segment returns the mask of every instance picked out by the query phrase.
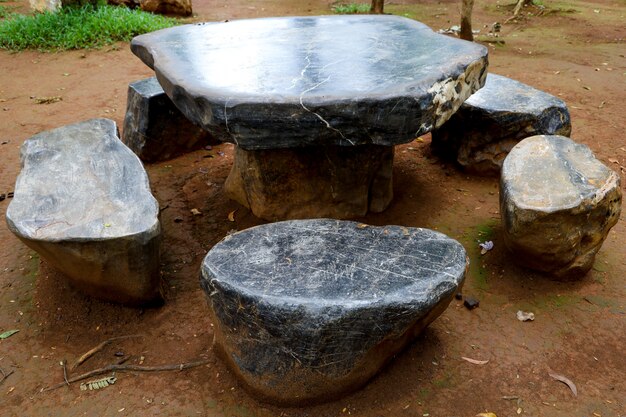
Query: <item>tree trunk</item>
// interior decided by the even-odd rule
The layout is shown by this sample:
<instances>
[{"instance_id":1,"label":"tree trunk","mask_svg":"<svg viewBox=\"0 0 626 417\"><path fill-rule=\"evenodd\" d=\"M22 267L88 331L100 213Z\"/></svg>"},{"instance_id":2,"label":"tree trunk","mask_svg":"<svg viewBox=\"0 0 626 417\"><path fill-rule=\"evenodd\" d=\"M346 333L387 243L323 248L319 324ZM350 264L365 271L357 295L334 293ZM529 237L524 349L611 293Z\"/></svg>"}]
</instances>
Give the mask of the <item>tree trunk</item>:
<instances>
[{"instance_id":1,"label":"tree trunk","mask_svg":"<svg viewBox=\"0 0 626 417\"><path fill-rule=\"evenodd\" d=\"M471 22L471 18L474 0L462 0L461 18L460 33L460 38L469 41L473 41L473 36Z\"/></svg>"},{"instance_id":2,"label":"tree trunk","mask_svg":"<svg viewBox=\"0 0 626 417\"><path fill-rule=\"evenodd\" d=\"M375 14L383 14L384 2L384 0L372 0L371 4L370 13Z\"/></svg>"}]
</instances>

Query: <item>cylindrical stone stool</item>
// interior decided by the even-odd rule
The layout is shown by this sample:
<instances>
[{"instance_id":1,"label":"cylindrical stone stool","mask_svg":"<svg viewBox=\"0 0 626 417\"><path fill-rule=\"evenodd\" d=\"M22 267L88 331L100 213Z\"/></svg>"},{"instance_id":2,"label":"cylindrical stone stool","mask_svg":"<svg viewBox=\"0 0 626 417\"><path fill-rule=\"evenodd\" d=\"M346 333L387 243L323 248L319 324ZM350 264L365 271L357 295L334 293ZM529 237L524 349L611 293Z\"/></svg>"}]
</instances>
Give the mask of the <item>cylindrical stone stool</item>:
<instances>
[{"instance_id":1,"label":"cylindrical stone stool","mask_svg":"<svg viewBox=\"0 0 626 417\"><path fill-rule=\"evenodd\" d=\"M362 386L437 317L444 311L462 283L467 263L465 250L461 244L440 233L429 230L396 226L374 227L347 221L321 219L287 221L255 227L229 236L212 248L202 264L201 284L207 295L215 329L214 345L217 352L249 391L266 401L294 405L331 400Z\"/></svg>"},{"instance_id":2,"label":"cylindrical stone stool","mask_svg":"<svg viewBox=\"0 0 626 417\"><path fill-rule=\"evenodd\" d=\"M540 135L525 139L513 148L505 160L502 168L500 186L500 202L505 244L520 264L558 277L575 278L585 274L592 266L596 255L611 228L618 222L622 200L619 176L596 159L588 147L563 136L548 136Z\"/></svg>"}]
</instances>

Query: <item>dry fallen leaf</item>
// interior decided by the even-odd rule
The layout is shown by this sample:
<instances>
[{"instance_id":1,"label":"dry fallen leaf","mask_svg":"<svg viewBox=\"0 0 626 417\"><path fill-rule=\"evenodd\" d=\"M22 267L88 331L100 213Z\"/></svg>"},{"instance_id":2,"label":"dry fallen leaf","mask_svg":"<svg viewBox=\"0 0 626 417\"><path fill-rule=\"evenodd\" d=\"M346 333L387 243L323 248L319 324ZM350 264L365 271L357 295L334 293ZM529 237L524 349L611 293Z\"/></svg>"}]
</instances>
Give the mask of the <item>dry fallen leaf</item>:
<instances>
[{"instance_id":1,"label":"dry fallen leaf","mask_svg":"<svg viewBox=\"0 0 626 417\"><path fill-rule=\"evenodd\" d=\"M575 396L577 396L577 389L575 385L571 380L564 376L559 374L553 373L549 373L550 376L554 379L558 381L562 382L568 386L574 395Z\"/></svg>"},{"instance_id":2,"label":"dry fallen leaf","mask_svg":"<svg viewBox=\"0 0 626 417\"><path fill-rule=\"evenodd\" d=\"M35 102L38 104L48 104L55 103L63 100L61 96L53 96L51 97L34 97Z\"/></svg>"},{"instance_id":3,"label":"dry fallen leaf","mask_svg":"<svg viewBox=\"0 0 626 417\"><path fill-rule=\"evenodd\" d=\"M368 227L368 225L363 223L361 223L357 225L358 230L359 229L363 229L367 227Z\"/></svg>"},{"instance_id":4,"label":"dry fallen leaf","mask_svg":"<svg viewBox=\"0 0 626 417\"><path fill-rule=\"evenodd\" d=\"M234 222L235 221L235 217L234 217L236 210L229 212L228 216L228 220L232 222Z\"/></svg>"},{"instance_id":5,"label":"dry fallen leaf","mask_svg":"<svg viewBox=\"0 0 626 417\"><path fill-rule=\"evenodd\" d=\"M197 208L193 208L190 210L191 212L194 216L200 215L202 214Z\"/></svg>"},{"instance_id":6,"label":"dry fallen leaf","mask_svg":"<svg viewBox=\"0 0 626 417\"><path fill-rule=\"evenodd\" d=\"M534 321L535 317L534 313L530 312L525 312L521 310L518 310L516 314L518 320L523 322L528 321Z\"/></svg>"},{"instance_id":7,"label":"dry fallen leaf","mask_svg":"<svg viewBox=\"0 0 626 417\"><path fill-rule=\"evenodd\" d=\"M617 159L613 158L608 158L608 161L612 163L619 164L619 161Z\"/></svg>"},{"instance_id":8,"label":"dry fallen leaf","mask_svg":"<svg viewBox=\"0 0 626 417\"><path fill-rule=\"evenodd\" d=\"M498 416L494 413L488 412L484 413L480 413L475 416L477 417L496 417Z\"/></svg>"},{"instance_id":9,"label":"dry fallen leaf","mask_svg":"<svg viewBox=\"0 0 626 417\"><path fill-rule=\"evenodd\" d=\"M461 359L462 359L473 364L480 365L488 364L489 360L478 360L466 357L461 357Z\"/></svg>"},{"instance_id":10,"label":"dry fallen leaf","mask_svg":"<svg viewBox=\"0 0 626 417\"><path fill-rule=\"evenodd\" d=\"M483 243L479 243L479 245L481 248L481 255L483 255L487 253L489 251L493 249L494 245L493 241L487 241Z\"/></svg>"}]
</instances>

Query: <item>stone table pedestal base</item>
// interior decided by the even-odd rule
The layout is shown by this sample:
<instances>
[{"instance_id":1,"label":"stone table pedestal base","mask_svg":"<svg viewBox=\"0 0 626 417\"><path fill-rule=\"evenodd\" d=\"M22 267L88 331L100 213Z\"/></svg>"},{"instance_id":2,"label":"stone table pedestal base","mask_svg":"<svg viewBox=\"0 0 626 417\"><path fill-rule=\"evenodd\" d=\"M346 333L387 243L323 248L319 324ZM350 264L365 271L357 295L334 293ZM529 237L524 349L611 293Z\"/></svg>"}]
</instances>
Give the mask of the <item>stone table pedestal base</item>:
<instances>
[{"instance_id":1,"label":"stone table pedestal base","mask_svg":"<svg viewBox=\"0 0 626 417\"><path fill-rule=\"evenodd\" d=\"M246 150L236 147L234 165L224 185L228 196L251 210L255 216L268 220L328 217L342 219L365 215L368 211L381 212L387 208L393 198L392 183L392 171L394 150L392 146L364 145L346 147L340 146L310 147L268 150Z\"/></svg>"}]
</instances>

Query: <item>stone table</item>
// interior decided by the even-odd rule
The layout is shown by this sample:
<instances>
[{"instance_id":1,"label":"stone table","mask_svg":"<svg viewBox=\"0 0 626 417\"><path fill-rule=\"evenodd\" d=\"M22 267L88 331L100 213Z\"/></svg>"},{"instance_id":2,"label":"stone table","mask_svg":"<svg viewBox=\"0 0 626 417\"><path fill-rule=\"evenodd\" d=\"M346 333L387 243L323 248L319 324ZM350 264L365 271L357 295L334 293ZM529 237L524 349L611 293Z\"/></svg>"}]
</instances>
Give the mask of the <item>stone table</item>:
<instances>
[{"instance_id":1,"label":"stone table","mask_svg":"<svg viewBox=\"0 0 626 417\"><path fill-rule=\"evenodd\" d=\"M393 145L407 142L443 124L471 94L484 85L487 65L487 49L480 45L437 34L421 23L397 16L378 15L358 16L335 16L272 18L180 26L138 36L132 40L131 50L154 70L165 92L188 118L223 141L236 143L235 162L226 184L227 193L258 216L267 219L330 216L344 218L386 209L392 198L392 179Z\"/></svg>"}]
</instances>

